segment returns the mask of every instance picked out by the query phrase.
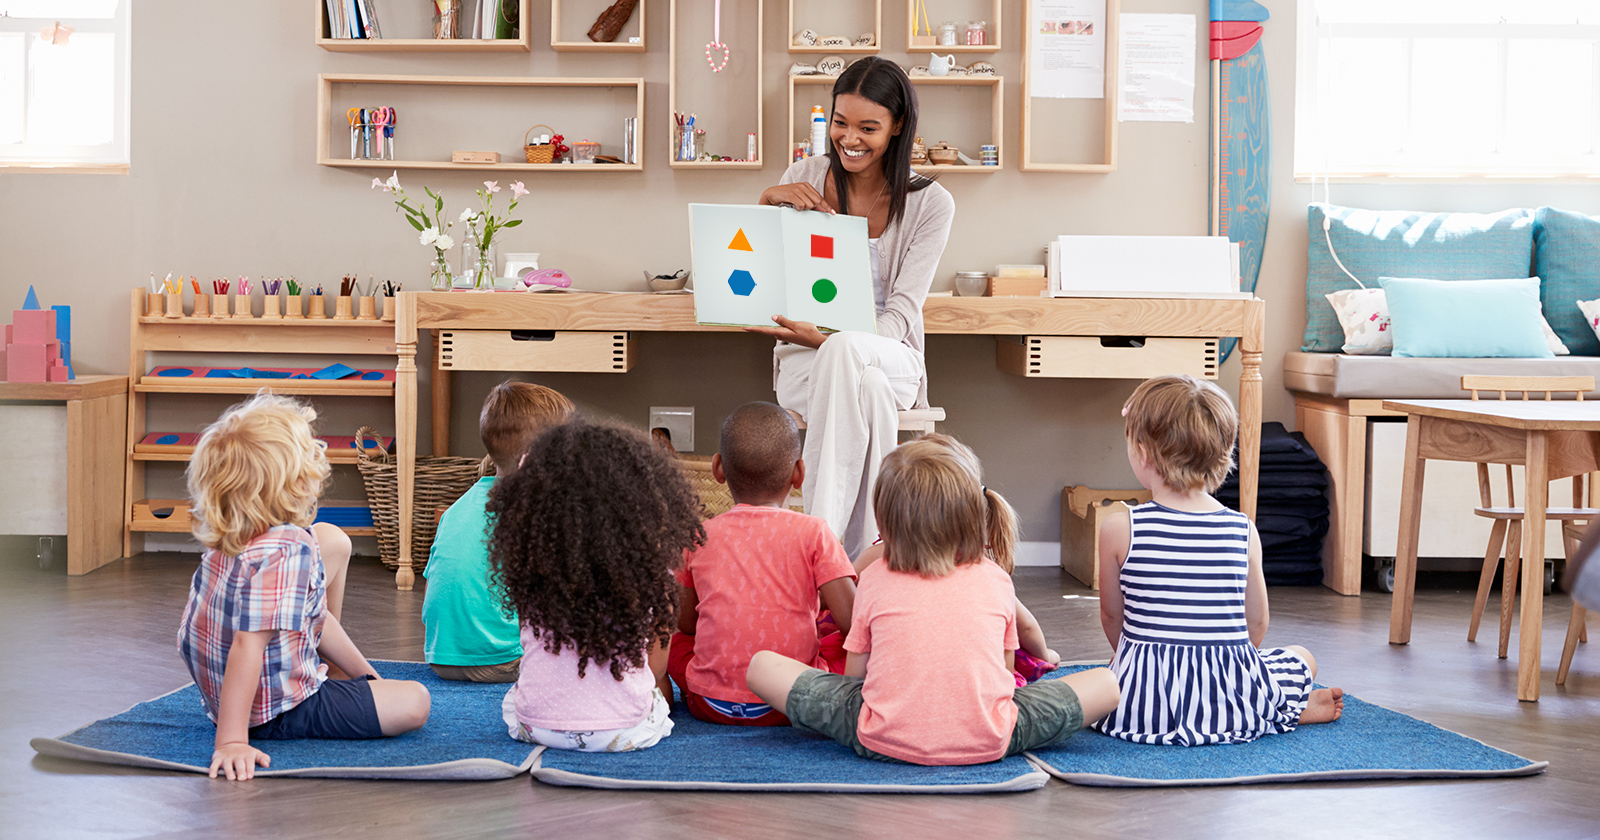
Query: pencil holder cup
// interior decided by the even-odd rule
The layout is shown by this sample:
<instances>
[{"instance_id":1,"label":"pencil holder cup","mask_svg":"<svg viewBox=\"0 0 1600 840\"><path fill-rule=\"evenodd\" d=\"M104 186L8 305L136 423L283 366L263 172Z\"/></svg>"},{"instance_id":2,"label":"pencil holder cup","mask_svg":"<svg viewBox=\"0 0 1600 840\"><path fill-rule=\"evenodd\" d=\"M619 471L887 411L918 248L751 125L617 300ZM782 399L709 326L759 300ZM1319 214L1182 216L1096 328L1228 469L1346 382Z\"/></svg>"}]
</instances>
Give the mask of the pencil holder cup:
<instances>
[{"instance_id":1,"label":"pencil holder cup","mask_svg":"<svg viewBox=\"0 0 1600 840\"><path fill-rule=\"evenodd\" d=\"M281 298L275 294L268 294L263 296L263 318L268 319L281 319Z\"/></svg>"},{"instance_id":2,"label":"pencil holder cup","mask_svg":"<svg viewBox=\"0 0 1600 840\"><path fill-rule=\"evenodd\" d=\"M377 320L376 309L376 301L375 296L361 296L359 299L357 320L362 320L366 321Z\"/></svg>"},{"instance_id":3,"label":"pencil holder cup","mask_svg":"<svg viewBox=\"0 0 1600 840\"><path fill-rule=\"evenodd\" d=\"M193 318L206 318L210 317L210 296L204 293L195 293L194 298Z\"/></svg>"},{"instance_id":4,"label":"pencil holder cup","mask_svg":"<svg viewBox=\"0 0 1600 840\"><path fill-rule=\"evenodd\" d=\"M146 317L161 317L164 313L164 295L160 293L149 293L146 298Z\"/></svg>"},{"instance_id":5,"label":"pencil holder cup","mask_svg":"<svg viewBox=\"0 0 1600 840\"><path fill-rule=\"evenodd\" d=\"M309 298L309 309L307 317L311 319L326 319L326 309L323 295L311 295Z\"/></svg>"},{"instance_id":6,"label":"pencil holder cup","mask_svg":"<svg viewBox=\"0 0 1600 840\"><path fill-rule=\"evenodd\" d=\"M289 294L284 299L285 312L284 317L288 319L300 319L304 317L303 312L303 297L299 294Z\"/></svg>"},{"instance_id":7,"label":"pencil holder cup","mask_svg":"<svg viewBox=\"0 0 1600 840\"><path fill-rule=\"evenodd\" d=\"M397 298L393 295L384 297L384 305L382 314L380 320L385 321L392 322L396 320L396 305Z\"/></svg>"},{"instance_id":8,"label":"pencil holder cup","mask_svg":"<svg viewBox=\"0 0 1600 840\"><path fill-rule=\"evenodd\" d=\"M234 319L248 319L253 317L251 298L249 294L235 294L234 299Z\"/></svg>"},{"instance_id":9,"label":"pencil holder cup","mask_svg":"<svg viewBox=\"0 0 1600 840\"><path fill-rule=\"evenodd\" d=\"M336 302L334 320L353 320L351 301L351 297L346 295L341 295L336 297Z\"/></svg>"},{"instance_id":10,"label":"pencil holder cup","mask_svg":"<svg viewBox=\"0 0 1600 840\"><path fill-rule=\"evenodd\" d=\"M184 310L181 291L166 293L165 312L166 317L171 318L180 318L184 316Z\"/></svg>"}]
</instances>

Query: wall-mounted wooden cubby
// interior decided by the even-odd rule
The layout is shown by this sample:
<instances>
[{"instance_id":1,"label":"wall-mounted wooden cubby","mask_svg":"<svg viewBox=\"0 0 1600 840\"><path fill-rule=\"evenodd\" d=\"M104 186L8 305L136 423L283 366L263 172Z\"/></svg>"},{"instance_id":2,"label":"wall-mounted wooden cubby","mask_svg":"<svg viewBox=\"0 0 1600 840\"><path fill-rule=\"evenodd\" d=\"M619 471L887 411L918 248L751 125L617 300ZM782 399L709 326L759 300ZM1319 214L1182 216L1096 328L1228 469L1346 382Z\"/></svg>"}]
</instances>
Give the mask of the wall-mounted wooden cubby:
<instances>
[{"instance_id":1,"label":"wall-mounted wooden cubby","mask_svg":"<svg viewBox=\"0 0 1600 840\"><path fill-rule=\"evenodd\" d=\"M596 42L587 39L587 31L601 12L611 5L610 0L550 0L551 11L550 46L556 52L640 53L646 52L646 16L647 0L640 0L633 15L623 27L616 40L612 42Z\"/></svg>"},{"instance_id":2,"label":"wall-mounted wooden cubby","mask_svg":"<svg viewBox=\"0 0 1600 840\"><path fill-rule=\"evenodd\" d=\"M740 15L735 4L720 23L724 42L730 44L729 60L721 72L713 73L707 63L701 37L711 41L715 4L698 0L671 0L669 24L669 113L665 127L670 167L677 169L726 170L763 168L763 59L764 3L755 3L755 16ZM684 110L698 113L702 105L722 105L734 99L726 91L718 92L712 89L724 82L748 91L749 112L736 118L730 113L705 111L699 126L709 126L705 145L715 147L714 154L745 155L748 135L752 128L756 139L754 160L678 161L675 115ZM680 61L688 61L689 67L680 67ZM690 81L689 72L699 74Z\"/></svg>"},{"instance_id":3,"label":"wall-mounted wooden cubby","mask_svg":"<svg viewBox=\"0 0 1600 840\"><path fill-rule=\"evenodd\" d=\"M406 169L524 172L613 173L643 171L643 143L637 145L638 158L633 164L527 164L519 143L530 120L550 125L570 143L584 138L600 141L602 154L620 154L623 147L623 118L634 117L643 135L644 79L636 78L463 77L356 74L320 74L319 78L317 163L327 166L397 170ZM336 156L347 136L345 116L349 107L391 105L398 111L395 148L409 150L428 143L438 149L426 157L391 160L370 160ZM501 163L460 164L450 163L451 150L494 151L502 153ZM492 92L493 98L425 95L443 86ZM583 111L582 117L569 118L566 124L550 112ZM453 128L458 125L471 137L455 142ZM425 119L419 112L424 100L432 107ZM373 90L383 87L381 100L374 99ZM520 90L527 98L519 102L512 94ZM612 112L609 117L600 115L601 110ZM404 105L393 100L405 96ZM451 135L439 140L437 133Z\"/></svg>"},{"instance_id":4,"label":"wall-mounted wooden cubby","mask_svg":"<svg viewBox=\"0 0 1600 840\"><path fill-rule=\"evenodd\" d=\"M1104 80L1101 100L1034 97L1031 76L1031 54L1035 27L1030 3L1023 10L1022 101L1020 128L1021 169L1025 171L1066 173L1109 173L1117 169L1119 125L1116 112L1119 60L1117 23L1120 19L1120 0L1105 0L1105 16L1101 23L1104 42ZM1046 158L1050 150L1061 150L1071 158L1075 151L1100 159L1092 162L1071 162ZM1041 125L1046 135L1055 138L1046 150L1032 136ZM1092 153L1098 145L1098 156Z\"/></svg>"},{"instance_id":5,"label":"wall-mounted wooden cubby","mask_svg":"<svg viewBox=\"0 0 1600 840\"><path fill-rule=\"evenodd\" d=\"M988 90L989 127L986 136L973 135L976 142L959 143L965 138L957 138L958 144L975 159L982 143L996 144L1000 152L1000 166L973 166L959 163L944 165L931 164L914 166L914 171L926 173L988 174L1001 170L1004 164L1003 121L1004 80L1001 76L912 76L911 80L919 90L919 108L924 123L917 130L930 145L944 138L930 135L929 131L947 130L946 125L965 130L977 120L940 119L941 112L929 104L936 91L955 93ZM821 103L827 111L832 108L829 99L836 76L790 76L788 104L789 123L785 143L793 143L798 138L797 129L805 125L812 105ZM967 103L968 108L977 103Z\"/></svg>"},{"instance_id":6,"label":"wall-mounted wooden cubby","mask_svg":"<svg viewBox=\"0 0 1600 840\"><path fill-rule=\"evenodd\" d=\"M381 30L388 36L380 39L331 38L326 0L314 0L316 7L316 44L326 50L340 52L511 52L531 50L530 27L532 0L517 0L519 13L519 36L513 39L437 39L432 37L431 3L426 0L409 0L405 3L380 2L377 15ZM462 25L467 28L468 22L463 20Z\"/></svg>"},{"instance_id":7,"label":"wall-mounted wooden cubby","mask_svg":"<svg viewBox=\"0 0 1600 840\"><path fill-rule=\"evenodd\" d=\"M845 55L879 54L882 46L882 0L788 0L788 52L795 54ZM839 35L851 39L852 44L848 46L811 46L797 45L793 40L801 29L810 29L822 36ZM873 36L873 45L859 46L853 43L859 36L870 32ZM871 10L870 30L865 29L867 9L870 2ZM847 19L858 27L854 30L839 30L840 26L848 26ZM851 11L841 13L840 9L849 6Z\"/></svg>"},{"instance_id":8,"label":"wall-mounted wooden cubby","mask_svg":"<svg viewBox=\"0 0 1600 840\"><path fill-rule=\"evenodd\" d=\"M907 0L906 35L906 53L999 53L1002 47L1001 0L989 0L992 4L988 10L986 43L982 45L969 45L965 43L965 26L970 18L952 18L948 16L960 14L971 16L984 13L981 0L925 0L926 16L936 42L939 25L947 19L957 24L957 45L921 44L918 30L925 21L919 20L917 0Z\"/></svg>"}]
</instances>

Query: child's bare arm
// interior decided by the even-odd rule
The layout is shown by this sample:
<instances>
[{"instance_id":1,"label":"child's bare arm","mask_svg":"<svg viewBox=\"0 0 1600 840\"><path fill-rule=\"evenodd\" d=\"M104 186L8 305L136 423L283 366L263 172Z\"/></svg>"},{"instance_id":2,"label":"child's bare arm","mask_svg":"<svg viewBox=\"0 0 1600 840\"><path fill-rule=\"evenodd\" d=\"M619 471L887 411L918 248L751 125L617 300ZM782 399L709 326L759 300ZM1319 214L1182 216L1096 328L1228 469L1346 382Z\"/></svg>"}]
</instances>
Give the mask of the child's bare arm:
<instances>
[{"instance_id":1,"label":"child's bare arm","mask_svg":"<svg viewBox=\"0 0 1600 840\"><path fill-rule=\"evenodd\" d=\"M1054 666L1060 663L1060 655L1049 647L1041 627L1034 616L1020 600L1016 600L1015 605L1018 637L1022 648L1035 658L1045 661Z\"/></svg>"},{"instance_id":2,"label":"child's bare arm","mask_svg":"<svg viewBox=\"0 0 1600 840\"><path fill-rule=\"evenodd\" d=\"M1100 613L1102 628L1113 651L1118 648L1124 615L1124 604L1120 589L1120 570L1129 545L1131 524L1127 512L1119 512L1111 515L1102 523L1099 538L1098 578L1100 597Z\"/></svg>"},{"instance_id":3,"label":"child's bare arm","mask_svg":"<svg viewBox=\"0 0 1600 840\"><path fill-rule=\"evenodd\" d=\"M818 590L823 604L831 613L841 633L848 636L850 630L852 614L856 591L854 581L848 577L841 577L823 584Z\"/></svg>"},{"instance_id":4,"label":"child's bare arm","mask_svg":"<svg viewBox=\"0 0 1600 840\"><path fill-rule=\"evenodd\" d=\"M217 709L217 722L214 750L209 769L209 776L216 779L220 772L229 780L247 780L253 778L255 766L270 767L270 756L249 745L249 721L262 669L265 648L275 630L235 632L227 657Z\"/></svg>"},{"instance_id":5,"label":"child's bare arm","mask_svg":"<svg viewBox=\"0 0 1600 840\"><path fill-rule=\"evenodd\" d=\"M1245 603L1247 624L1252 645L1258 647L1262 644L1269 622L1269 612L1267 592L1262 564L1262 545L1253 522L1250 527L1248 555L1249 563Z\"/></svg>"},{"instance_id":6,"label":"child's bare arm","mask_svg":"<svg viewBox=\"0 0 1600 840\"><path fill-rule=\"evenodd\" d=\"M679 584L679 612L678 623L680 632L688 636L694 636L696 632L698 613L698 596L696 590Z\"/></svg>"},{"instance_id":7,"label":"child's bare arm","mask_svg":"<svg viewBox=\"0 0 1600 840\"><path fill-rule=\"evenodd\" d=\"M863 653L847 652L847 656L844 676L864 678L866 674L870 653Z\"/></svg>"},{"instance_id":8,"label":"child's bare arm","mask_svg":"<svg viewBox=\"0 0 1600 840\"><path fill-rule=\"evenodd\" d=\"M318 654L329 663L343 671L350 678L358 678L369 675L381 678L342 628L342 624L332 614L326 614Z\"/></svg>"},{"instance_id":9,"label":"child's bare arm","mask_svg":"<svg viewBox=\"0 0 1600 840\"><path fill-rule=\"evenodd\" d=\"M881 543L866 548L853 563L854 568L858 576L869 566L874 562L882 558L885 552L885 546Z\"/></svg>"}]
</instances>

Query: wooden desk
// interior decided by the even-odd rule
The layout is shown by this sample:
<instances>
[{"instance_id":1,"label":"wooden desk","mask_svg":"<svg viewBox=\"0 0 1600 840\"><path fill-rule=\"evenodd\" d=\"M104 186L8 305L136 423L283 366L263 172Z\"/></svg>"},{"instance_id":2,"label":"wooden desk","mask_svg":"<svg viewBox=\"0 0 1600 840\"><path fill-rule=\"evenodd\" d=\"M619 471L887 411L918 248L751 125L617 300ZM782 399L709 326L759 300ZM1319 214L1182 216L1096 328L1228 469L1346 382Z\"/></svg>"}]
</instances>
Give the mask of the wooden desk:
<instances>
[{"instance_id":1,"label":"wooden desk","mask_svg":"<svg viewBox=\"0 0 1600 840\"><path fill-rule=\"evenodd\" d=\"M1520 464L1525 467L1524 509L1518 673L1518 700L1538 701L1540 686L1543 565L1548 485L1553 480L1594 471L1597 467L1596 449L1600 442L1600 402L1552 401L1384 400L1382 408L1407 414L1407 436L1391 618L1390 644L1407 644L1410 636L1425 459Z\"/></svg>"},{"instance_id":2,"label":"wooden desk","mask_svg":"<svg viewBox=\"0 0 1600 840\"><path fill-rule=\"evenodd\" d=\"M122 501L124 477L121 439L127 416L128 377L112 375L84 375L65 383L24 383L0 382L0 400L65 402L67 410L68 514L67 561L68 575L82 575L122 557Z\"/></svg>"},{"instance_id":3,"label":"wooden desk","mask_svg":"<svg viewBox=\"0 0 1600 840\"><path fill-rule=\"evenodd\" d=\"M1257 497L1261 414L1260 366L1264 331L1264 302L1259 299L1060 298L987 298L928 297L924 307L925 334L1211 337L1238 337L1242 368L1240 380L1241 441L1239 453L1242 509L1253 517ZM615 294L499 294L452 292L403 292L397 297L396 348L398 354L396 404L400 523L410 523L416 446L417 390L415 356L419 329L550 330L657 332L738 332L739 328L703 326L695 322L692 297L685 295ZM397 586L411 589L410 527L400 527ZM435 400L448 400L448 386L435 379ZM435 437L436 454L448 442Z\"/></svg>"}]
</instances>

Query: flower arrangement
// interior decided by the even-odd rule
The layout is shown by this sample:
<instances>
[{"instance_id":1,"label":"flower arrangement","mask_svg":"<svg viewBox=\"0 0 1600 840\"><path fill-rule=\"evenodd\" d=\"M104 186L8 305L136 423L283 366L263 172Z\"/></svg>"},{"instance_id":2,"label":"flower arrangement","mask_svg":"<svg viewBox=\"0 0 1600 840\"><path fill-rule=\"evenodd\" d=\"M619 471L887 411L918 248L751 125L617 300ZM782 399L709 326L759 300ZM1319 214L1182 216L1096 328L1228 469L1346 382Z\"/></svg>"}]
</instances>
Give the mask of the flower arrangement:
<instances>
[{"instance_id":1,"label":"flower arrangement","mask_svg":"<svg viewBox=\"0 0 1600 840\"><path fill-rule=\"evenodd\" d=\"M476 193L482 203L482 211L464 210L457 220L469 225L469 240L476 248L478 256L477 265L470 267L474 278L473 287L480 290L492 290L494 277L492 249L495 235L500 230L519 226L523 220L508 218L516 209L521 198L529 193L522 181L510 183L512 197L502 216L495 216L493 205L494 195L502 190L496 181L486 181Z\"/></svg>"},{"instance_id":2,"label":"flower arrangement","mask_svg":"<svg viewBox=\"0 0 1600 840\"><path fill-rule=\"evenodd\" d=\"M405 213L406 220L419 234L419 244L434 248L434 258L431 268L431 288L435 291L449 291L453 282L446 254L455 245L455 241L447 232L455 223L444 220L444 199L429 188L423 187L432 204L414 205L402 188L395 171L386 182L375 177L372 181L372 188L397 196L394 202L397 208Z\"/></svg>"}]
</instances>

